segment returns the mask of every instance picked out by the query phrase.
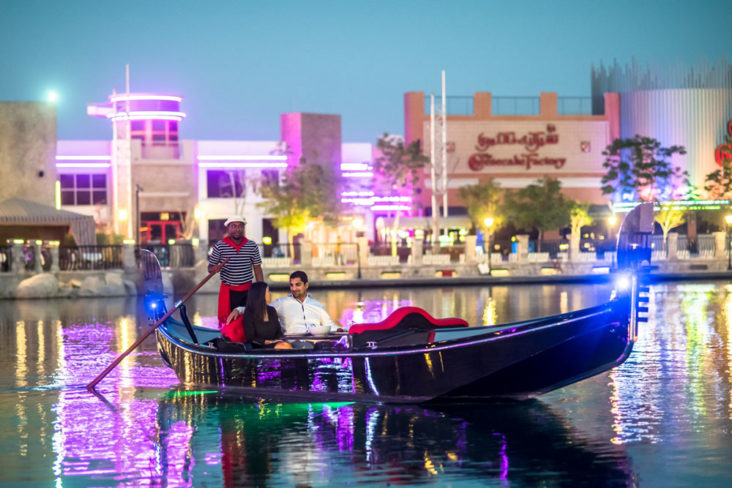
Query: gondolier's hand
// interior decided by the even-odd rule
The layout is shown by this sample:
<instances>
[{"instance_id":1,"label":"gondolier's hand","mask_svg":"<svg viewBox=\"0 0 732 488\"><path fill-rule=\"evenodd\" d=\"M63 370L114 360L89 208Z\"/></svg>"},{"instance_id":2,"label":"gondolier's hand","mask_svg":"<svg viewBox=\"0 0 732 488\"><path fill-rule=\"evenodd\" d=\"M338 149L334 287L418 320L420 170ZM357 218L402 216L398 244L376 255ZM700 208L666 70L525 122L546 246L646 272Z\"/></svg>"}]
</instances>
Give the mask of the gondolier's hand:
<instances>
[{"instance_id":1,"label":"gondolier's hand","mask_svg":"<svg viewBox=\"0 0 732 488\"><path fill-rule=\"evenodd\" d=\"M226 320L226 324L230 323L241 315L241 314L237 308L234 308L228 316Z\"/></svg>"},{"instance_id":2,"label":"gondolier's hand","mask_svg":"<svg viewBox=\"0 0 732 488\"><path fill-rule=\"evenodd\" d=\"M209 265L208 268L209 273L218 273L225 265L231 258L226 258L225 260L215 265Z\"/></svg>"}]
</instances>

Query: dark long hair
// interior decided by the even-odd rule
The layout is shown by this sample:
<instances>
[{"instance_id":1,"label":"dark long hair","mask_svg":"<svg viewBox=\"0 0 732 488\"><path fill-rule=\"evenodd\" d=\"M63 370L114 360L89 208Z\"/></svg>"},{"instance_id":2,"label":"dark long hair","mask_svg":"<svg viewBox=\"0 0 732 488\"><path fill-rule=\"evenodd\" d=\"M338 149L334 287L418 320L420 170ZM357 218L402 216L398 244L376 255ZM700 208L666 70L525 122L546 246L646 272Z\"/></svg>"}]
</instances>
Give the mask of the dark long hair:
<instances>
[{"instance_id":1,"label":"dark long hair","mask_svg":"<svg viewBox=\"0 0 732 488\"><path fill-rule=\"evenodd\" d=\"M267 283L263 282L254 282L248 291L247 299L244 314L251 314L255 320L264 320L267 303L266 302L266 291L268 287Z\"/></svg>"}]
</instances>

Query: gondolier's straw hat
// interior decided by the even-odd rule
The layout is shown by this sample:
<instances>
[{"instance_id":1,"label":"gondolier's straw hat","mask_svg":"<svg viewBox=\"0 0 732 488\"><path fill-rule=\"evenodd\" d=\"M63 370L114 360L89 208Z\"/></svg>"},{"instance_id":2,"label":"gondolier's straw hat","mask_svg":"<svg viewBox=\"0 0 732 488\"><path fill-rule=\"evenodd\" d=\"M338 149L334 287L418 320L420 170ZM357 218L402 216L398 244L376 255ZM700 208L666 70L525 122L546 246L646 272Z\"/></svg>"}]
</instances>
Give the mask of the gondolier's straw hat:
<instances>
[{"instance_id":1,"label":"gondolier's straw hat","mask_svg":"<svg viewBox=\"0 0 732 488\"><path fill-rule=\"evenodd\" d=\"M230 216L225 222L225 227L228 227L228 225L235 222L239 222L243 224L245 226L247 222L245 218L241 216Z\"/></svg>"}]
</instances>

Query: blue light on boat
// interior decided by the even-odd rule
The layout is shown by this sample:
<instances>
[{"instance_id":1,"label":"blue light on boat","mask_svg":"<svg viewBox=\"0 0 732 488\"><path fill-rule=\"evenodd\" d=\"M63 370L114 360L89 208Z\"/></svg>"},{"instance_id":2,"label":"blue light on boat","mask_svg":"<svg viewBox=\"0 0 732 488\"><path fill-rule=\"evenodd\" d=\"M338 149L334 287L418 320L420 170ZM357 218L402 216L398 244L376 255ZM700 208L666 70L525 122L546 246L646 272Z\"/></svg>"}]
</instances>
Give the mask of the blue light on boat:
<instances>
[{"instance_id":1,"label":"blue light on boat","mask_svg":"<svg viewBox=\"0 0 732 488\"><path fill-rule=\"evenodd\" d=\"M626 274L619 274L615 280L615 284L616 290L620 292L624 292L629 290L631 286L631 279L630 275Z\"/></svg>"}]
</instances>

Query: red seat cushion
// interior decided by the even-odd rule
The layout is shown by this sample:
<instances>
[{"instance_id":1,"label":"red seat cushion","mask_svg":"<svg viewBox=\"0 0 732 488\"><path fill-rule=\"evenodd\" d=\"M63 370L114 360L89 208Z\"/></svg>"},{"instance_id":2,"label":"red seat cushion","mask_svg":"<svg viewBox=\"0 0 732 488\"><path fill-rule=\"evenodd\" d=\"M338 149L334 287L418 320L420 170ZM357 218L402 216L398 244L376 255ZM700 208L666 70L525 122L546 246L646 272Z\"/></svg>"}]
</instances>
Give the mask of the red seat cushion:
<instances>
[{"instance_id":1,"label":"red seat cushion","mask_svg":"<svg viewBox=\"0 0 732 488\"><path fill-rule=\"evenodd\" d=\"M470 325L464 320L459 318L452 318L436 319L424 310L417 307L403 307L396 310L383 320L378 323L355 324L350 327L349 334L357 334L368 331L385 330L396 328L404 328L433 329L439 327L445 327L466 326Z\"/></svg>"}]
</instances>

